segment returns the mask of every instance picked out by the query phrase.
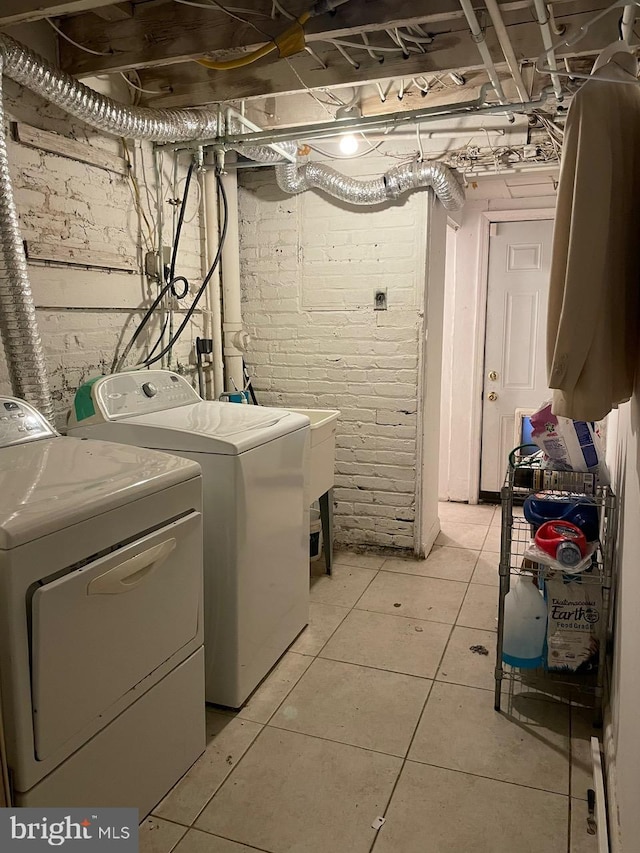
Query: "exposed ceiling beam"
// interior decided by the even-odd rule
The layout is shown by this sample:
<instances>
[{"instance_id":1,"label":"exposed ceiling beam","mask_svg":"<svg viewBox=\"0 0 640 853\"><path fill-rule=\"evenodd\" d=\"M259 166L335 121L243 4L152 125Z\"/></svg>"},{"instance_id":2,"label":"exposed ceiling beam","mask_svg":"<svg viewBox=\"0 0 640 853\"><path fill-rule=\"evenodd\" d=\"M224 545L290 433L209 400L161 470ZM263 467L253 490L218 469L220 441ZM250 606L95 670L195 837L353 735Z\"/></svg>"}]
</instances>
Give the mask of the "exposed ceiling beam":
<instances>
[{"instance_id":1,"label":"exposed ceiling beam","mask_svg":"<svg viewBox=\"0 0 640 853\"><path fill-rule=\"evenodd\" d=\"M150 90L161 90L162 94L145 97L144 102L151 106L181 107L304 91L301 79L309 89L354 85L397 78L410 78L423 75L431 76L456 71L479 71L483 68L479 55L468 31L464 29L457 32L439 34L433 48L423 55L412 55L406 60L393 54L381 65L363 52L359 57L360 67L356 70L331 49L317 49L318 54L329 66L323 70L310 55L300 54L288 62L281 61L268 64L258 64L227 72L211 72L194 62L159 68L149 68L141 75L143 87ZM535 60L543 50L539 26L533 21L509 26L509 32L517 57L523 60ZM558 56L578 56L596 53L611 41L610 25L599 21L576 46L558 50ZM487 43L494 61L500 65L504 62L494 30L489 27L486 32ZM557 14L556 21L578 27L592 17L592 12L566 17Z\"/></svg>"},{"instance_id":2,"label":"exposed ceiling beam","mask_svg":"<svg viewBox=\"0 0 640 853\"><path fill-rule=\"evenodd\" d=\"M465 72L465 85L452 87L449 80L443 81L444 85L434 84L427 97L423 97L419 89L409 80L405 80L405 89L402 99L399 99L400 81L389 81L381 85L387 99L383 103L376 85L367 85L360 89L358 102L363 116L384 115L407 110L415 110L427 106L451 105L476 99L480 96L481 86L488 82L486 72ZM302 92L291 95L251 100L245 103L246 116L264 129L326 121L335 111L337 104L331 108L331 102L325 95L320 97L327 104L321 104ZM517 100L517 92L508 71L504 70L498 74L508 100ZM538 98L544 79L539 75L533 93L533 99ZM345 93L345 100L349 100L351 91Z\"/></svg>"},{"instance_id":3,"label":"exposed ceiling beam","mask_svg":"<svg viewBox=\"0 0 640 853\"><path fill-rule=\"evenodd\" d=\"M132 18L134 10L133 4L130 2L121 2L94 10L94 13L101 19L111 22L119 20L126 20Z\"/></svg>"},{"instance_id":4,"label":"exposed ceiling beam","mask_svg":"<svg viewBox=\"0 0 640 853\"><path fill-rule=\"evenodd\" d=\"M80 15L61 22L65 33L78 43L105 56L88 54L65 41L59 41L62 68L77 77L181 62L210 53L233 50L249 50L267 41L261 30L272 38L281 33L289 22L282 18L271 20L271 0L262 0L251 5L265 16L248 17L259 29L239 22L220 12L170 2L136 4L132 19L114 21L107 27L93 15ZM455 28L466 27L458 0L430 0L421 11L415 0L352 0L337 9L335 14L319 16L310 20L305 27L308 43L314 46L323 39L353 36L359 32L377 30L414 23L447 30L446 21ZM521 12L521 19L531 20L528 0L509 0L500 5L505 13ZM294 14L302 14L309 6L311 0L287 0L287 8ZM594 5L594 0L573 0L569 5L581 7ZM556 10L567 5L568 0L558 0ZM596 9L603 5L596 0Z\"/></svg>"},{"instance_id":5,"label":"exposed ceiling beam","mask_svg":"<svg viewBox=\"0 0 640 853\"><path fill-rule=\"evenodd\" d=\"M114 0L2 0L0 7L0 28L15 24L39 20L45 17L56 17L65 15L90 11L111 5Z\"/></svg>"}]
</instances>

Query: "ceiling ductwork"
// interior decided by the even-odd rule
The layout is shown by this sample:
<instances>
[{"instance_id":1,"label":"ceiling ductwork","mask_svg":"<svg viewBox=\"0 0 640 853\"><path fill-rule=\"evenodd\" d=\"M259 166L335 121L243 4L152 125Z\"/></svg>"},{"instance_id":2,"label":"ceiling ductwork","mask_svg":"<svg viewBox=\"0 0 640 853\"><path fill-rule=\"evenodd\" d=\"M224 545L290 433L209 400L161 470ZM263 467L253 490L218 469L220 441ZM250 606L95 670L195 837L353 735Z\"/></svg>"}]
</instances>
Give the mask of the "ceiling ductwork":
<instances>
[{"instance_id":1,"label":"ceiling ductwork","mask_svg":"<svg viewBox=\"0 0 640 853\"><path fill-rule=\"evenodd\" d=\"M156 142L196 141L218 136L218 111L203 109L156 109L126 106L96 92L50 64L45 60L7 35L0 34L0 53L4 59L4 74L79 119L99 130L127 138L152 140ZM313 186L343 201L355 204L379 204L410 190L431 186L446 207L451 210L459 209L465 197L458 180L448 167L441 165L434 172L435 181L431 181L431 164L415 167L410 163L396 178L392 169L388 176L364 183L343 176L328 167L317 164L307 164L302 166L281 166L277 171L279 185L285 192L300 192ZM266 146L242 146L242 155L263 163L276 163L282 158L274 149ZM297 149L296 143L289 143L287 147L293 154ZM232 126L226 128L228 133L241 130Z\"/></svg>"},{"instance_id":2,"label":"ceiling ductwork","mask_svg":"<svg viewBox=\"0 0 640 853\"><path fill-rule=\"evenodd\" d=\"M450 168L439 161L420 163L410 163L395 167L380 177L365 181L343 175L329 166L312 162L304 165L290 164L276 166L276 176L279 187L289 193L300 193L310 189L318 189L341 201L357 205L377 205L396 199L412 190L431 187L446 209L454 211L461 208L465 198L463 186Z\"/></svg>"},{"instance_id":3,"label":"ceiling ductwork","mask_svg":"<svg viewBox=\"0 0 640 853\"><path fill-rule=\"evenodd\" d=\"M5 34L0 34L0 66L4 74L74 117L103 132L127 138L164 142L194 142L219 135L218 112L204 108L188 109L156 109L126 106L98 93L49 63L43 58ZM9 174L6 141L3 134L0 146L0 307L2 314L0 325L13 391L33 404L51 420L53 416L53 407L35 309ZM381 177L370 181L359 181L345 176L322 164L301 164L276 165L277 183L285 192L298 193L313 187L345 202L360 205L380 204L415 189L431 187L448 210L458 209L464 201L464 192L455 174L445 165L438 163L410 164L393 169ZM269 146L243 147L241 154L257 161L277 164L280 159L279 153ZM297 143L286 143L286 150L295 155ZM0 121L4 119L0 92ZM227 133L238 129L226 127Z\"/></svg>"}]
</instances>

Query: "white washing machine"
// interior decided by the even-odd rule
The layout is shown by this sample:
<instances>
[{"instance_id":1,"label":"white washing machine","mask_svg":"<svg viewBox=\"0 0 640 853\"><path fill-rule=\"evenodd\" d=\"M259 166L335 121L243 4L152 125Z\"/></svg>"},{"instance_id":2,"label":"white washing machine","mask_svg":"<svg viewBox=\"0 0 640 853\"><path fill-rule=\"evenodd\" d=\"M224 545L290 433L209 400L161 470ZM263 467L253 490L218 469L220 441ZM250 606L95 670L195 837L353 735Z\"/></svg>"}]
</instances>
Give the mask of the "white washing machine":
<instances>
[{"instance_id":1,"label":"white washing machine","mask_svg":"<svg viewBox=\"0 0 640 853\"><path fill-rule=\"evenodd\" d=\"M110 440L169 451L196 460L202 468L204 499L205 643L207 702L239 708L308 622L309 589L309 515L305 476L309 447L310 421L306 416L275 409L224 402L203 401L184 378L169 371L155 370L119 374L100 378L80 388L68 424L69 434Z\"/></svg>"},{"instance_id":2,"label":"white washing machine","mask_svg":"<svg viewBox=\"0 0 640 853\"><path fill-rule=\"evenodd\" d=\"M201 479L198 466L189 460L129 446L59 436L36 410L20 400L0 396L0 693L13 803L19 807L137 806L142 819L205 749L204 692Z\"/></svg>"}]
</instances>

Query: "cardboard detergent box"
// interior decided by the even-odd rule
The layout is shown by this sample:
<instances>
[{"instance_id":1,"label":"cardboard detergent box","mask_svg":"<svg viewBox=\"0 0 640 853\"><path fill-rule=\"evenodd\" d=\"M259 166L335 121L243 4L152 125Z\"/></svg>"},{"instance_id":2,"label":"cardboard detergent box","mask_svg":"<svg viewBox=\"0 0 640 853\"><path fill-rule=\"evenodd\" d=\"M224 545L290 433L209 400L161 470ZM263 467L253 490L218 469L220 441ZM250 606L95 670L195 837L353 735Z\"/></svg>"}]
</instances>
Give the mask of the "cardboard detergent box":
<instances>
[{"instance_id":1,"label":"cardboard detergent box","mask_svg":"<svg viewBox=\"0 0 640 853\"><path fill-rule=\"evenodd\" d=\"M547 629L547 669L552 670L577 671L589 671L597 666L599 642L600 621L602 617L602 589L594 576L591 580L591 573L574 575L556 573L547 578L545 585L545 594L548 612Z\"/></svg>"}]
</instances>

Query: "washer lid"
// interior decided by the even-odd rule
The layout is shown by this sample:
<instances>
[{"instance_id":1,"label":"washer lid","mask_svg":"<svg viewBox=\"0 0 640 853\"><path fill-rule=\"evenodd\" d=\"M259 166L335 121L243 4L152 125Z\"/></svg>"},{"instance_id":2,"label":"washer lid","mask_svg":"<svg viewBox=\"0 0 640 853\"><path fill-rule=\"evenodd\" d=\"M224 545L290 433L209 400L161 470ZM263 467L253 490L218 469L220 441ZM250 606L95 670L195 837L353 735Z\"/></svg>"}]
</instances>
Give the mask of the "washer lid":
<instances>
[{"instance_id":1,"label":"washer lid","mask_svg":"<svg viewBox=\"0 0 640 853\"><path fill-rule=\"evenodd\" d=\"M110 425L113 431L109 433L116 442L121 432L125 441L134 441L144 446L168 450L236 455L271 441L276 438L309 426L310 422L308 417L279 409L225 402L202 401L192 404L123 419ZM100 434L105 435L104 429Z\"/></svg>"},{"instance_id":2,"label":"washer lid","mask_svg":"<svg viewBox=\"0 0 640 853\"><path fill-rule=\"evenodd\" d=\"M7 550L65 528L199 475L200 469L197 463L183 458L126 445L67 437L57 437L0 449L0 549Z\"/></svg>"}]
</instances>

